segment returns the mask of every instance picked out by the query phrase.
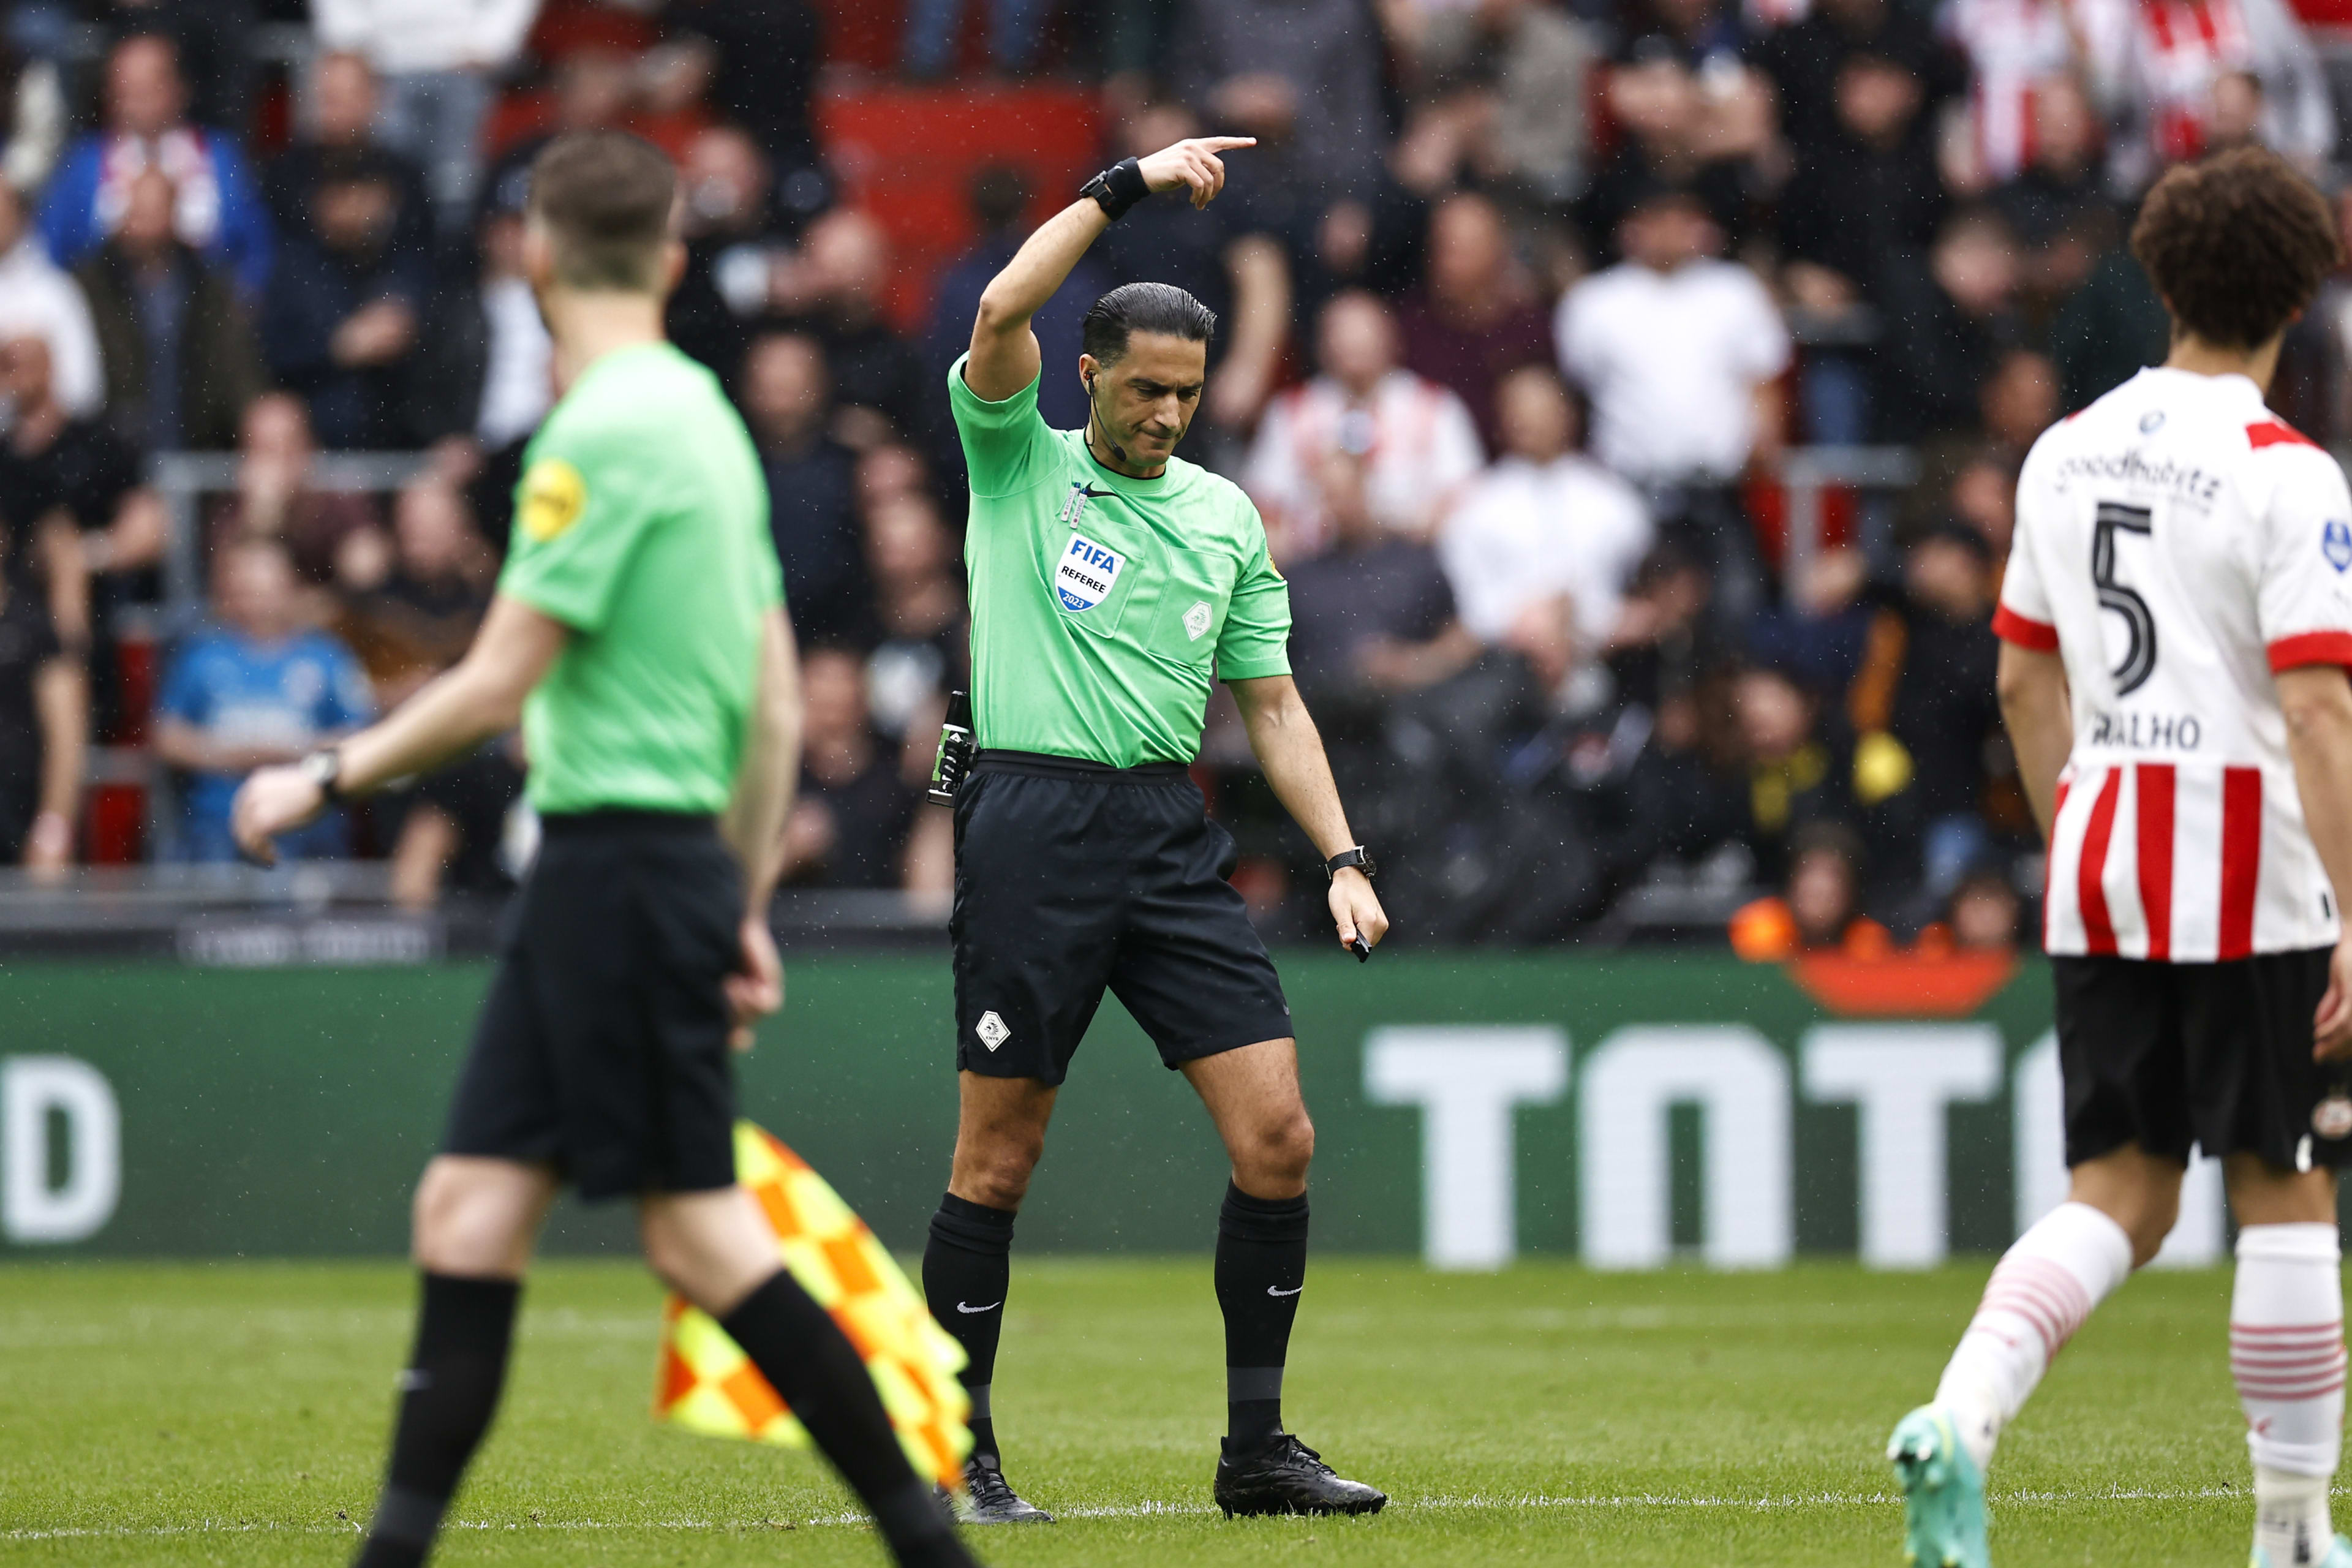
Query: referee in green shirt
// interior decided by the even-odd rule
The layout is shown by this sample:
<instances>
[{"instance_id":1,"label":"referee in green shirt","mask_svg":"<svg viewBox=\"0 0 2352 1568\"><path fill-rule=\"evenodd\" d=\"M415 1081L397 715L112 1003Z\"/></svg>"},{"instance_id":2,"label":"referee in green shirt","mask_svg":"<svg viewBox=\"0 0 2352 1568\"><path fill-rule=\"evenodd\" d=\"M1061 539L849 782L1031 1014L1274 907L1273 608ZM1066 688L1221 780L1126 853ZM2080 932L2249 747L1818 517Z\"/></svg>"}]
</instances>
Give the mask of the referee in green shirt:
<instances>
[{"instance_id":1,"label":"referee in green shirt","mask_svg":"<svg viewBox=\"0 0 2352 1568\"><path fill-rule=\"evenodd\" d=\"M558 1185L569 1181L585 1199L635 1198L648 1262L670 1285L721 1321L863 1499L900 1563L954 1568L972 1563L930 1490L909 1468L858 1352L780 1265L772 1232L734 1177L730 1047L781 1001L781 973L765 920L799 753L798 681L760 468L746 432L711 375L661 340L663 304L684 262L671 230L677 180L666 156L635 137L604 132L559 139L533 164L524 252L567 389L527 451L510 552L485 625L465 659L383 722L293 766L257 771L239 791L232 823L250 854L335 801L429 767L522 721L544 846L516 905L443 1140L415 1196L414 1253L423 1271L420 1321L403 1390L386 1484L357 1563L365 1568L421 1564L499 1399L524 1268Z\"/></svg>"},{"instance_id":2,"label":"referee in green shirt","mask_svg":"<svg viewBox=\"0 0 2352 1568\"><path fill-rule=\"evenodd\" d=\"M1229 882L1234 847L1189 780L1213 679L1229 683L1266 777L1330 869L1329 906L1340 943L1378 943L1388 927L1286 659L1289 603L1255 509L1235 486L1172 455L1200 404L1213 315L1182 289L1144 282L1112 290L1088 310L1076 368L1093 412L1084 431L1054 431L1037 412L1041 352L1029 322L1107 226L1149 193L1184 190L1203 207L1224 183L1220 154L1248 140L1209 137L1117 165L1034 235L983 294L968 353L949 374L949 396L971 468L969 563L977 763L956 799L957 871L952 926L961 1113L950 1183L933 1224L922 1270L932 1313L965 1343L975 1419L967 1517L979 1523L1045 1521L1005 1482L990 1406L1013 1226L1061 1082L1107 989L1118 997L1206 1103L1233 1162L1216 1245L1215 1290L1225 1319L1229 1424L1214 1479L1215 1501L1231 1513L1373 1512L1387 1500L1375 1489L1340 1478L1280 1425L1281 1376L1305 1271L1312 1127L1301 1098L1290 1016L1274 967Z\"/></svg>"}]
</instances>

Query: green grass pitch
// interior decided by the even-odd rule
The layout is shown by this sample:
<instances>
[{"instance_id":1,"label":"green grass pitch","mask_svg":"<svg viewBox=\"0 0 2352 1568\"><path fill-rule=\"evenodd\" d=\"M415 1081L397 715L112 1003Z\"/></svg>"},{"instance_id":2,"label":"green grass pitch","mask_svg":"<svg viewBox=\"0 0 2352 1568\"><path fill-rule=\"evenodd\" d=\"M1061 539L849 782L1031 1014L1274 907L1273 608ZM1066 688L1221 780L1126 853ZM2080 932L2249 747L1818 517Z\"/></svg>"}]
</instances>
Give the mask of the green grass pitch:
<instances>
[{"instance_id":1,"label":"green grass pitch","mask_svg":"<svg viewBox=\"0 0 2352 1568\"><path fill-rule=\"evenodd\" d=\"M1982 1265L1895 1278L1825 1264L1769 1276L1607 1276L1542 1263L1485 1278L1434 1278L1404 1262L1323 1259L1311 1276L1292 1357L1288 1423L1346 1473L1378 1482L1395 1500L1373 1520L1224 1521L1208 1504L1222 1408L1221 1345L1205 1258L1173 1261L1019 1260L996 1394L1013 1479L1065 1521L1049 1528L974 1533L987 1562L1009 1565L1611 1563L1899 1564L1899 1510L1878 1452L1895 1417L1927 1394L1983 1281ZM338 1565L371 1504L412 1301L406 1271L387 1265L18 1266L0 1270L0 1563ZM679 1435L647 1419L657 1295L639 1271L614 1263L548 1265L530 1286L508 1405L459 1500L440 1563L581 1567L879 1564L880 1548L814 1458ZM1995 1463L1994 1552L2004 1565L2242 1563L2251 1523L2242 1430L2225 1368L2226 1273L2145 1274L2105 1307L2061 1361Z\"/></svg>"}]
</instances>

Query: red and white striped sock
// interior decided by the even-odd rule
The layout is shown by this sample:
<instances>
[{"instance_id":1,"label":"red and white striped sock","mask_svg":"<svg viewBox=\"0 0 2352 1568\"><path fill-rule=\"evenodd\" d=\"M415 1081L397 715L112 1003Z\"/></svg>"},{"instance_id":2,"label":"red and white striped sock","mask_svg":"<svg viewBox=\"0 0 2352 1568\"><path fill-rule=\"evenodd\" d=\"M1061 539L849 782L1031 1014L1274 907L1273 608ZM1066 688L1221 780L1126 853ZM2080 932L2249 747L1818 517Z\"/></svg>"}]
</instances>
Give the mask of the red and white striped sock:
<instances>
[{"instance_id":1,"label":"red and white striped sock","mask_svg":"<svg viewBox=\"0 0 2352 1568\"><path fill-rule=\"evenodd\" d=\"M2265 1551L2273 1568L2317 1563L2328 1553L2333 1539L2327 1493L2340 1454L2347 1365L2338 1233L2332 1222L2249 1226L2240 1231L2231 1324L2231 1364L2248 1424L2257 1509L2255 1544Z\"/></svg>"},{"instance_id":2,"label":"red and white striped sock","mask_svg":"<svg viewBox=\"0 0 2352 1568\"><path fill-rule=\"evenodd\" d=\"M2052 1361L2099 1302L2127 1278L2133 1267L2130 1237L2114 1219L2092 1205L2068 1201L2038 1221L2004 1254L1939 1383L1935 1400L1956 1413L1962 1441L1982 1473L2003 1427L2021 1409Z\"/></svg>"}]
</instances>

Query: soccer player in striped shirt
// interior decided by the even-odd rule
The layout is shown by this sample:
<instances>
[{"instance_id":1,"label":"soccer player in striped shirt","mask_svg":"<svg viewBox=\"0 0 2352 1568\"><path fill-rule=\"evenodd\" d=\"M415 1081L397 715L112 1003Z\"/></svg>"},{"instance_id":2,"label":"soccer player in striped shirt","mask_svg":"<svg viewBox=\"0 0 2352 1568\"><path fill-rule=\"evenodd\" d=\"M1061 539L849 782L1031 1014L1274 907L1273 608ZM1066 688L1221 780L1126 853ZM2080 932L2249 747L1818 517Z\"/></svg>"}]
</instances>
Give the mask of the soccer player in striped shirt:
<instances>
[{"instance_id":1,"label":"soccer player in striped shirt","mask_svg":"<svg viewBox=\"0 0 2352 1568\"><path fill-rule=\"evenodd\" d=\"M2352 1542L2333 1535L2327 1495L2340 1449L2346 1363L2335 1171L2352 1158L2352 954L2338 917L2352 875L2352 502L2337 464L2263 406L2284 332L2339 258L2327 203L2274 153L2250 148L2170 172L2147 197L2132 245L2173 317L2170 355L2042 436L2021 476L2015 543L1997 616L2001 702L2024 779L2050 845L2045 944L2053 963L2071 1194L2004 1255L1930 1402L1903 1419L1888 1449L1906 1492L1912 1560L1953 1568L1987 1564L1982 1478L1999 1434L2096 1303L2155 1254L2173 1224L2191 1146L2221 1162L2239 1231L2230 1356L2249 1426L2256 1499L2253 1568L2352 1568Z\"/></svg>"}]
</instances>

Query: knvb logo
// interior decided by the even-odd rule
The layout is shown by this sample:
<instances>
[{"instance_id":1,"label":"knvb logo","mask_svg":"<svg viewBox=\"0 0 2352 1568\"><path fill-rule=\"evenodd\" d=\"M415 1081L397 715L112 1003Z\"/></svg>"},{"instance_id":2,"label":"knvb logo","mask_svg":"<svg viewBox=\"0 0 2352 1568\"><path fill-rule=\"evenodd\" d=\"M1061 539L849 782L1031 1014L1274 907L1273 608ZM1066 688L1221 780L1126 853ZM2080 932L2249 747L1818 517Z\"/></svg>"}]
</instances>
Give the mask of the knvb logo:
<instances>
[{"instance_id":1,"label":"knvb logo","mask_svg":"<svg viewBox=\"0 0 2352 1568\"><path fill-rule=\"evenodd\" d=\"M2322 551L2325 557L2339 574L2352 568L2352 525L2341 520L2329 520L2323 527Z\"/></svg>"},{"instance_id":2,"label":"knvb logo","mask_svg":"<svg viewBox=\"0 0 2352 1568\"><path fill-rule=\"evenodd\" d=\"M1062 607L1073 613L1083 613L1098 605L1110 595L1126 562L1119 553L1075 531L1057 563L1054 586Z\"/></svg>"}]
</instances>

